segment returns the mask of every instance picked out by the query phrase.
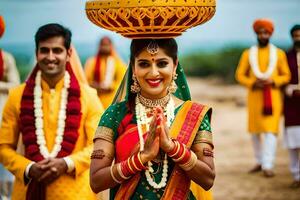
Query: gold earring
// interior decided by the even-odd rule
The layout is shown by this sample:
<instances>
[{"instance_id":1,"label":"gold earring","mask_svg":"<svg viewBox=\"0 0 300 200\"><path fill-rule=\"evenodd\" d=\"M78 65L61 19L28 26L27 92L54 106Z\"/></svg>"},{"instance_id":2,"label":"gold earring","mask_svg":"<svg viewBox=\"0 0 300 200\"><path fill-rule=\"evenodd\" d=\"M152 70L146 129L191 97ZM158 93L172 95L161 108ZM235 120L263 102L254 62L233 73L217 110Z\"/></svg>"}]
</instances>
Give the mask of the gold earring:
<instances>
[{"instance_id":1,"label":"gold earring","mask_svg":"<svg viewBox=\"0 0 300 200\"><path fill-rule=\"evenodd\" d=\"M173 76L172 81L168 89L169 93L175 93L178 87L177 86L175 81L176 81L178 75L176 72Z\"/></svg>"},{"instance_id":2,"label":"gold earring","mask_svg":"<svg viewBox=\"0 0 300 200\"><path fill-rule=\"evenodd\" d=\"M141 89L141 88L137 80L135 75L133 73L132 77L133 83L131 86L131 92L134 93L139 93Z\"/></svg>"}]
</instances>

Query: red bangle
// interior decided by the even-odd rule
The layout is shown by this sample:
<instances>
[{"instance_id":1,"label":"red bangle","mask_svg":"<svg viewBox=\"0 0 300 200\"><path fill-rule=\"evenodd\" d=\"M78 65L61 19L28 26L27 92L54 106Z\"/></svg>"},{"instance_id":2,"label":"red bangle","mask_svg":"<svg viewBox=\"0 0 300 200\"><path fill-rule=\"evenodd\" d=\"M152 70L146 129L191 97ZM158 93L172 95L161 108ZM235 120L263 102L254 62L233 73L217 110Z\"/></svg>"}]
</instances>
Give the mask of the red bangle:
<instances>
[{"instance_id":1,"label":"red bangle","mask_svg":"<svg viewBox=\"0 0 300 200\"><path fill-rule=\"evenodd\" d=\"M140 153L137 154L130 157L126 160L120 163L121 167L122 174L127 177L129 177L135 174L140 171L147 169L143 164L139 158L140 157L138 157Z\"/></svg>"},{"instance_id":2,"label":"red bangle","mask_svg":"<svg viewBox=\"0 0 300 200\"><path fill-rule=\"evenodd\" d=\"M184 148L185 148L182 143L179 143L179 152L175 155L171 158L174 159L175 159L175 160L180 158L183 154L184 152Z\"/></svg>"},{"instance_id":3,"label":"red bangle","mask_svg":"<svg viewBox=\"0 0 300 200\"><path fill-rule=\"evenodd\" d=\"M136 171L137 172L142 170L136 165L135 159L134 161L136 155L135 155L131 157L130 156L129 162L130 160L130 165L131 165L134 171Z\"/></svg>"},{"instance_id":4,"label":"red bangle","mask_svg":"<svg viewBox=\"0 0 300 200\"><path fill-rule=\"evenodd\" d=\"M178 153L180 146L178 141L174 140L172 140L174 144L174 148L169 152L167 152L167 154L169 157L173 157L174 156Z\"/></svg>"},{"instance_id":5,"label":"red bangle","mask_svg":"<svg viewBox=\"0 0 300 200\"><path fill-rule=\"evenodd\" d=\"M121 170L124 176L128 177L132 175L133 174L135 173L131 170L130 169L128 165L128 160L126 160L120 163L121 165Z\"/></svg>"},{"instance_id":6,"label":"red bangle","mask_svg":"<svg viewBox=\"0 0 300 200\"><path fill-rule=\"evenodd\" d=\"M148 169L147 168L142 162L139 158L140 154L140 151L138 154L134 156L134 160L133 160L138 168L139 168L139 171L144 170Z\"/></svg>"},{"instance_id":7,"label":"red bangle","mask_svg":"<svg viewBox=\"0 0 300 200\"><path fill-rule=\"evenodd\" d=\"M188 149L187 148L184 156L182 159L183 160L178 161L178 164L183 164L187 162L188 162L191 157L191 151Z\"/></svg>"},{"instance_id":8,"label":"red bangle","mask_svg":"<svg viewBox=\"0 0 300 200\"><path fill-rule=\"evenodd\" d=\"M119 169L119 174L122 178L126 180L126 179L130 178L131 174L130 175L128 168L127 170L126 166L127 168L126 161L124 161L119 164L117 169Z\"/></svg>"}]
</instances>

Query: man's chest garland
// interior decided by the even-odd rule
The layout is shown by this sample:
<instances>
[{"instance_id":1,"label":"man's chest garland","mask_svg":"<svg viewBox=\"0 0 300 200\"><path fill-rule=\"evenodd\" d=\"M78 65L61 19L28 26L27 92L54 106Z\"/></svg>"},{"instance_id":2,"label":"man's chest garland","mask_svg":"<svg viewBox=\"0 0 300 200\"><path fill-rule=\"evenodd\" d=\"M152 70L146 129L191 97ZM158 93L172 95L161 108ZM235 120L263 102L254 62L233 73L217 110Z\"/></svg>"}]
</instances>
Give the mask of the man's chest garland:
<instances>
[{"instance_id":1,"label":"man's chest garland","mask_svg":"<svg viewBox=\"0 0 300 200\"><path fill-rule=\"evenodd\" d=\"M20 123L20 129L25 147L25 156L31 160L38 161L51 157L64 157L70 155L75 147L75 145L79 135L79 128L82 115L81 111L80 92L80 86L71 68L70 64L67 64L66 69L67 69L64 78L64 85L61 92L61 96L58 120L54 146L51 152L47 149L45 137L44 120L44 115L42 107L43 106L41 80L41 73L37 66L26 83L21 102Z\"/></svg>"}]
</instances>

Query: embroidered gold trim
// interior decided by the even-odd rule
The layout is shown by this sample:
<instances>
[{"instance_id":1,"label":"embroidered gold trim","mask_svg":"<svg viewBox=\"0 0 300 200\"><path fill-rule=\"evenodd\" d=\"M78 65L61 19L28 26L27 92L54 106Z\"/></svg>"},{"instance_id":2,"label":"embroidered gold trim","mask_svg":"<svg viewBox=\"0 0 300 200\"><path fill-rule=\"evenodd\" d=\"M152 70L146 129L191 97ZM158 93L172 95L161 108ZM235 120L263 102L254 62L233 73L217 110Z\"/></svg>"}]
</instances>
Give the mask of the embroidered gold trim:
<instances>
[{"instance_id":1,"label":"embroidered gold trim","mask_svg":"<svg viewBox=\"0 0 300 200\"><path fill-rule=\"evenodd\" d=\"M206 143L212 146L212 148L214 148L213 141L213 136L211 132L207 131L198 131L195 138L193 142L193 144Z\"/></svg>"},{"instance_id":2,"label":"embroidered gold trim","mask_svg":"<svg viewBox=\"0 0 300 200\"><path fill-rule=\"evenodd\" d=\"M107 141L111 143L114 143L113 138L113 136L114 134L112 129L102 126L99 126L96 131L95 134L93 141L95 141L97 139L102 139Z\"/></svg>"}]
</instances>

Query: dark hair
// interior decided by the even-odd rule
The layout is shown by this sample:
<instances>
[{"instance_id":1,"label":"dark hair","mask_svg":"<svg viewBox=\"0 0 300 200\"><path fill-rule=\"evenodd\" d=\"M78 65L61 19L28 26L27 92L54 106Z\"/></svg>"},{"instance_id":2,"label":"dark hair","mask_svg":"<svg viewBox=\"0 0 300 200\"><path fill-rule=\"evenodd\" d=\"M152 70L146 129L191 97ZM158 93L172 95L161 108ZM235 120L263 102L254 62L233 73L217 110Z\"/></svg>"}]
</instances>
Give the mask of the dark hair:
<instances>
[{"instance_id":1,"label":"dark hair","mask_svg":"<svg viewBox=\"0 0 300 200\"><path fill-rule=\"evenodd\" d=\"M300 24L295 24L297 25L294 25L290 31L291 36L293 36L293 34L296 30L300 30Z\"/></svg>"},{"instance_id":2,"label":"dark hair","mask_svg":"<svg viewBox=\"0 0 300 200\"><path fill-rule=\"evenodd\" d=\"M105 36L101 38L99 42L100 45L104 40L108 40L112 45L112 40L109 38L111 37Z\"/></svg>"},{"instance_id":3,"label":"dark hair","mask_svg":"<svg viewBox=\"0 0 300 200\"><path fill-rule=\"evenodd\" d=\"M136 57L145 49L146 49L150 42L156 42L158 45L165 53L166 54L173 59L174 63L176 62L178 55L177 57L178 51L178 47L175 39L172 38L168 39L133 39L131 43L130 50L130 63L132 67L134 64L135 57Z\"/></svg>"},{"instance_id":4,"label":"dark hair","mask_svg":"<svg viewBox=\"0 0 300 200\"><path fill-rule=\"evenodd\" d=\"M62 36L64 39L64 45L66 49L68 49L70 48L71 40L72 33L71 32L68 28L66 28L59 24L55 23L51 23L42 26L39 28L35 35L35 41L36 49L38 49L39 43L44 41L48 39L53 37Z\"/></svg>"}]
</instances>

